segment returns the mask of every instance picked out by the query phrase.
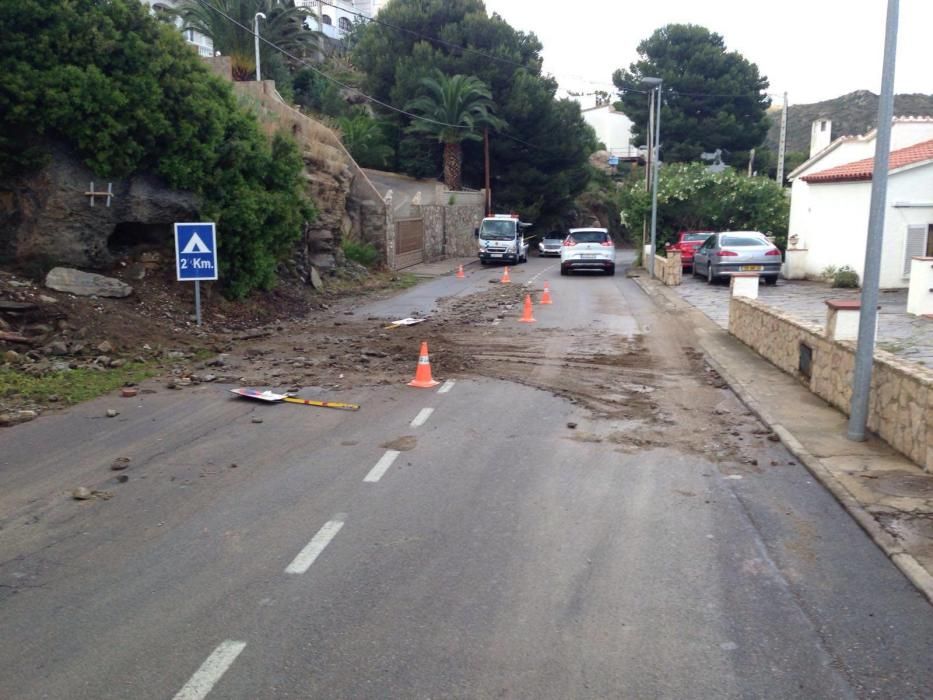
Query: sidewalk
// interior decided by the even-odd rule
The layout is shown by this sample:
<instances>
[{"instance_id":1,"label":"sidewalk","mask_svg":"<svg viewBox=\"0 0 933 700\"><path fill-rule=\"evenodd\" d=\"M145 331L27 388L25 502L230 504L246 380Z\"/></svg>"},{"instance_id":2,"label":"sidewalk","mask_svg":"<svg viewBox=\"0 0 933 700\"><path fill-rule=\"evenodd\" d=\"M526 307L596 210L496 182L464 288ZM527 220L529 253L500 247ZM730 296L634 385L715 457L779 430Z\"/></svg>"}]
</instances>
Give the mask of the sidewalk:
<instances>
[{"instance_id":1,"label":"sidewalk","mask_svg":"<svg viewBox=\"0 0 933 700\"><path fill-rule=\"evenodd\" d=\"M398 271L400 272L409 273L421 278L433 278L455 273L461 264L465 267L474 264L478 264L479 260L475 255L471 257L451 257L438 261L426 263L421 263Z\"/></svg>"},{"instance_id":2,"label":"sidewalk","mask_svg":"<svg viewBox=\"0 0 933 700\"><path fill-rule=\"evenodd\" d=\"M847 418L738 340L681 297L675 290L645 276L632 278L656 302L690 320L696 331L699 343L709 362L750 409L779 436L784 444L836 498L902 572L933 602L933 477L874 436L862 444L846 439Z\"/></svg>"}]
</instances>

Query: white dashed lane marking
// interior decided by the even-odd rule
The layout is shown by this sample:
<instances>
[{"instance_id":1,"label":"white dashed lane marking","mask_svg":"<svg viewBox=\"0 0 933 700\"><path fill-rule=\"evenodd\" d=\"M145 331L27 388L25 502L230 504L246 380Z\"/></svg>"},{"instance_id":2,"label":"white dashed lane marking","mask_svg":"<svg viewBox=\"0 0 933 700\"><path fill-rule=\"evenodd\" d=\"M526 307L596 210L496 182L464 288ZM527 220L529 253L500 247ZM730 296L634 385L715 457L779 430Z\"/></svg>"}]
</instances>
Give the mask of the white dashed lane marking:
<instances>
[{"instance_id":1,"label":"white dashed lane marking","mask_svg":"<svg viewBox=\"0 0 933 700\"><path fill-rule=\"evenodd\" d=\"M437 393L442 394L448 393L455 385L455 380L451 379L444 382L444 383L439 389Z\"/></svg>"},{"instance_id":2,"label":"white dashed lane marking","mask_svg":"<svg viewBox=\"0 0 933 700\"><path fill-rule=\"evenodd\" d=\"M364 479L364 482L378 482L400 454L398 450L388 450L370 471Z\"/></svg>"},{"instance_id":3,"label":"white dashed lane marking","mask_svg":"<svg viewBox=\"0 0 933 700\"><path fill-rule=\"evenodd\" d=\"M419 427L423 425L430 417L435 410L432 408L423 408L418 414L412 421L410 425L412 427Z\"/></svg>"},{"instance_id":4,"label":"white dashed lane marking","mask_svg":"<svg viewBox=\"0 0 933 700\"><path fill-rule=\"evenodd\" d=\"M346 515L341 513L336 515L334 519L325 524L287 567L284 573L291 574L302 574L306 572L344 525Z\"/></svg>"},{"instance_id":5,"label":"white dashed lane marking","mask_svg":"<svg viewBox=\"0 0 933 700\"><path fill-rule=\"evenodd\" d=\"M206 697L217 682L229 668L246 646L246 642L228 640L221 643L205 661L180 691L174 696L174 700L200 700Z\"/></svg>"}]
</instances>

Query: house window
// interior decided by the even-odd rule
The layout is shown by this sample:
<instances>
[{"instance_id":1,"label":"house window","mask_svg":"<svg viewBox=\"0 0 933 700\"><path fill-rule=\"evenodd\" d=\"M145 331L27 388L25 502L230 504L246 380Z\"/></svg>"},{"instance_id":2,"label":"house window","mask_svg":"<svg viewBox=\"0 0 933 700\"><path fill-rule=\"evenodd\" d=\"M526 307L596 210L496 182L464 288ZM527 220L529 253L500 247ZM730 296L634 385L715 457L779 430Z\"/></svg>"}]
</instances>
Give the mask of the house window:
<instances>
[{"instance_id":1,"label":"house window","mask_svg":"<svg viewBox=\"0 0 933 700\"><path fill-rule=\"evenodd\" d=\"M825 121L821 121L820 124L820 130L821 132L825 132L827 124L827 122Z\"/></svg>"},{"instance_id":2,"label":"house window","mask_svg":"<svg viewBox=\"0 0 933 700\"><path fill-rule=\"evenodd\" d=\"M330 16L326 14L322 15L322 23L329 26L332 25L332 20Z\"/></svg>"},{"instance_id":3,"label":"house window","mask_svg":"<svg viewBox=\"0 0 933 700\"><path fill-rule=\"evenodd\" d=\"M905 247L903 277L910 277L911 266L913 257L933 256L933 224L928 225L914 225L908 226Z\"/></svg>"},{"instance_id":4,"label":"house window","mask_svg":"<svg viewBox=\"0 0 933 700\"><path fill-rule=\"evenodd\" d=\"M349 32L352 27L350 20L346 17L339 17L338 22L338 27L341 31L345 32Z\"/></svg>"}]
</instances>

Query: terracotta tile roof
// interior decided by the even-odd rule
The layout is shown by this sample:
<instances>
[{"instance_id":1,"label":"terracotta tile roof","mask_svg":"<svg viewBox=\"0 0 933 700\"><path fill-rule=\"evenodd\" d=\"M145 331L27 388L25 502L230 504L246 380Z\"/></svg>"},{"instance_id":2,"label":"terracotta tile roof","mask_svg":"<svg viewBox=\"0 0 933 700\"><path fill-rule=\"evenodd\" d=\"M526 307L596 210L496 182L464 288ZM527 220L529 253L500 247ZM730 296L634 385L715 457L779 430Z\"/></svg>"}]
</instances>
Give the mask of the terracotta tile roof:
<instances>
[{"instance_id":1,"label":"terracotta tile roof","mask_svg":"<svg viewBox=\"0 0 933 700\"><path fill-rule=\"evenodd\" d=\"M802 177L805 182L812 183L821 183L855 181L870 181L872 177L874 157L861 160L841 165ZM933 139L891 152L889 158L889 172L914 164L926 161L933 161Z\"/></svg>"}]
</instances>

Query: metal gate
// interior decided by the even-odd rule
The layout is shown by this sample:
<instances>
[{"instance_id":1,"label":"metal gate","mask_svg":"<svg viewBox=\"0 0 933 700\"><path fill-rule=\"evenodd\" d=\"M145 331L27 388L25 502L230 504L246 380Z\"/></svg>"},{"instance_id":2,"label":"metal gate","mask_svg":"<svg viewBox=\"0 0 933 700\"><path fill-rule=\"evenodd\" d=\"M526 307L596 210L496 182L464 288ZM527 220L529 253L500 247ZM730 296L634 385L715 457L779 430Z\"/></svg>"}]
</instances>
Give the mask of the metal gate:
<instances>
[{"instance_id":1,"label":"metal gate","mask_svg":"<svg viewBox=\"0 0 933 700\"><path fill-rule=\"evenodd\" d=\"M404 219L396 221L395 244L395 269L399 269L412 266L424 261L424 223L422 218L417 219Z\"/></svg>"}]
</instances>

